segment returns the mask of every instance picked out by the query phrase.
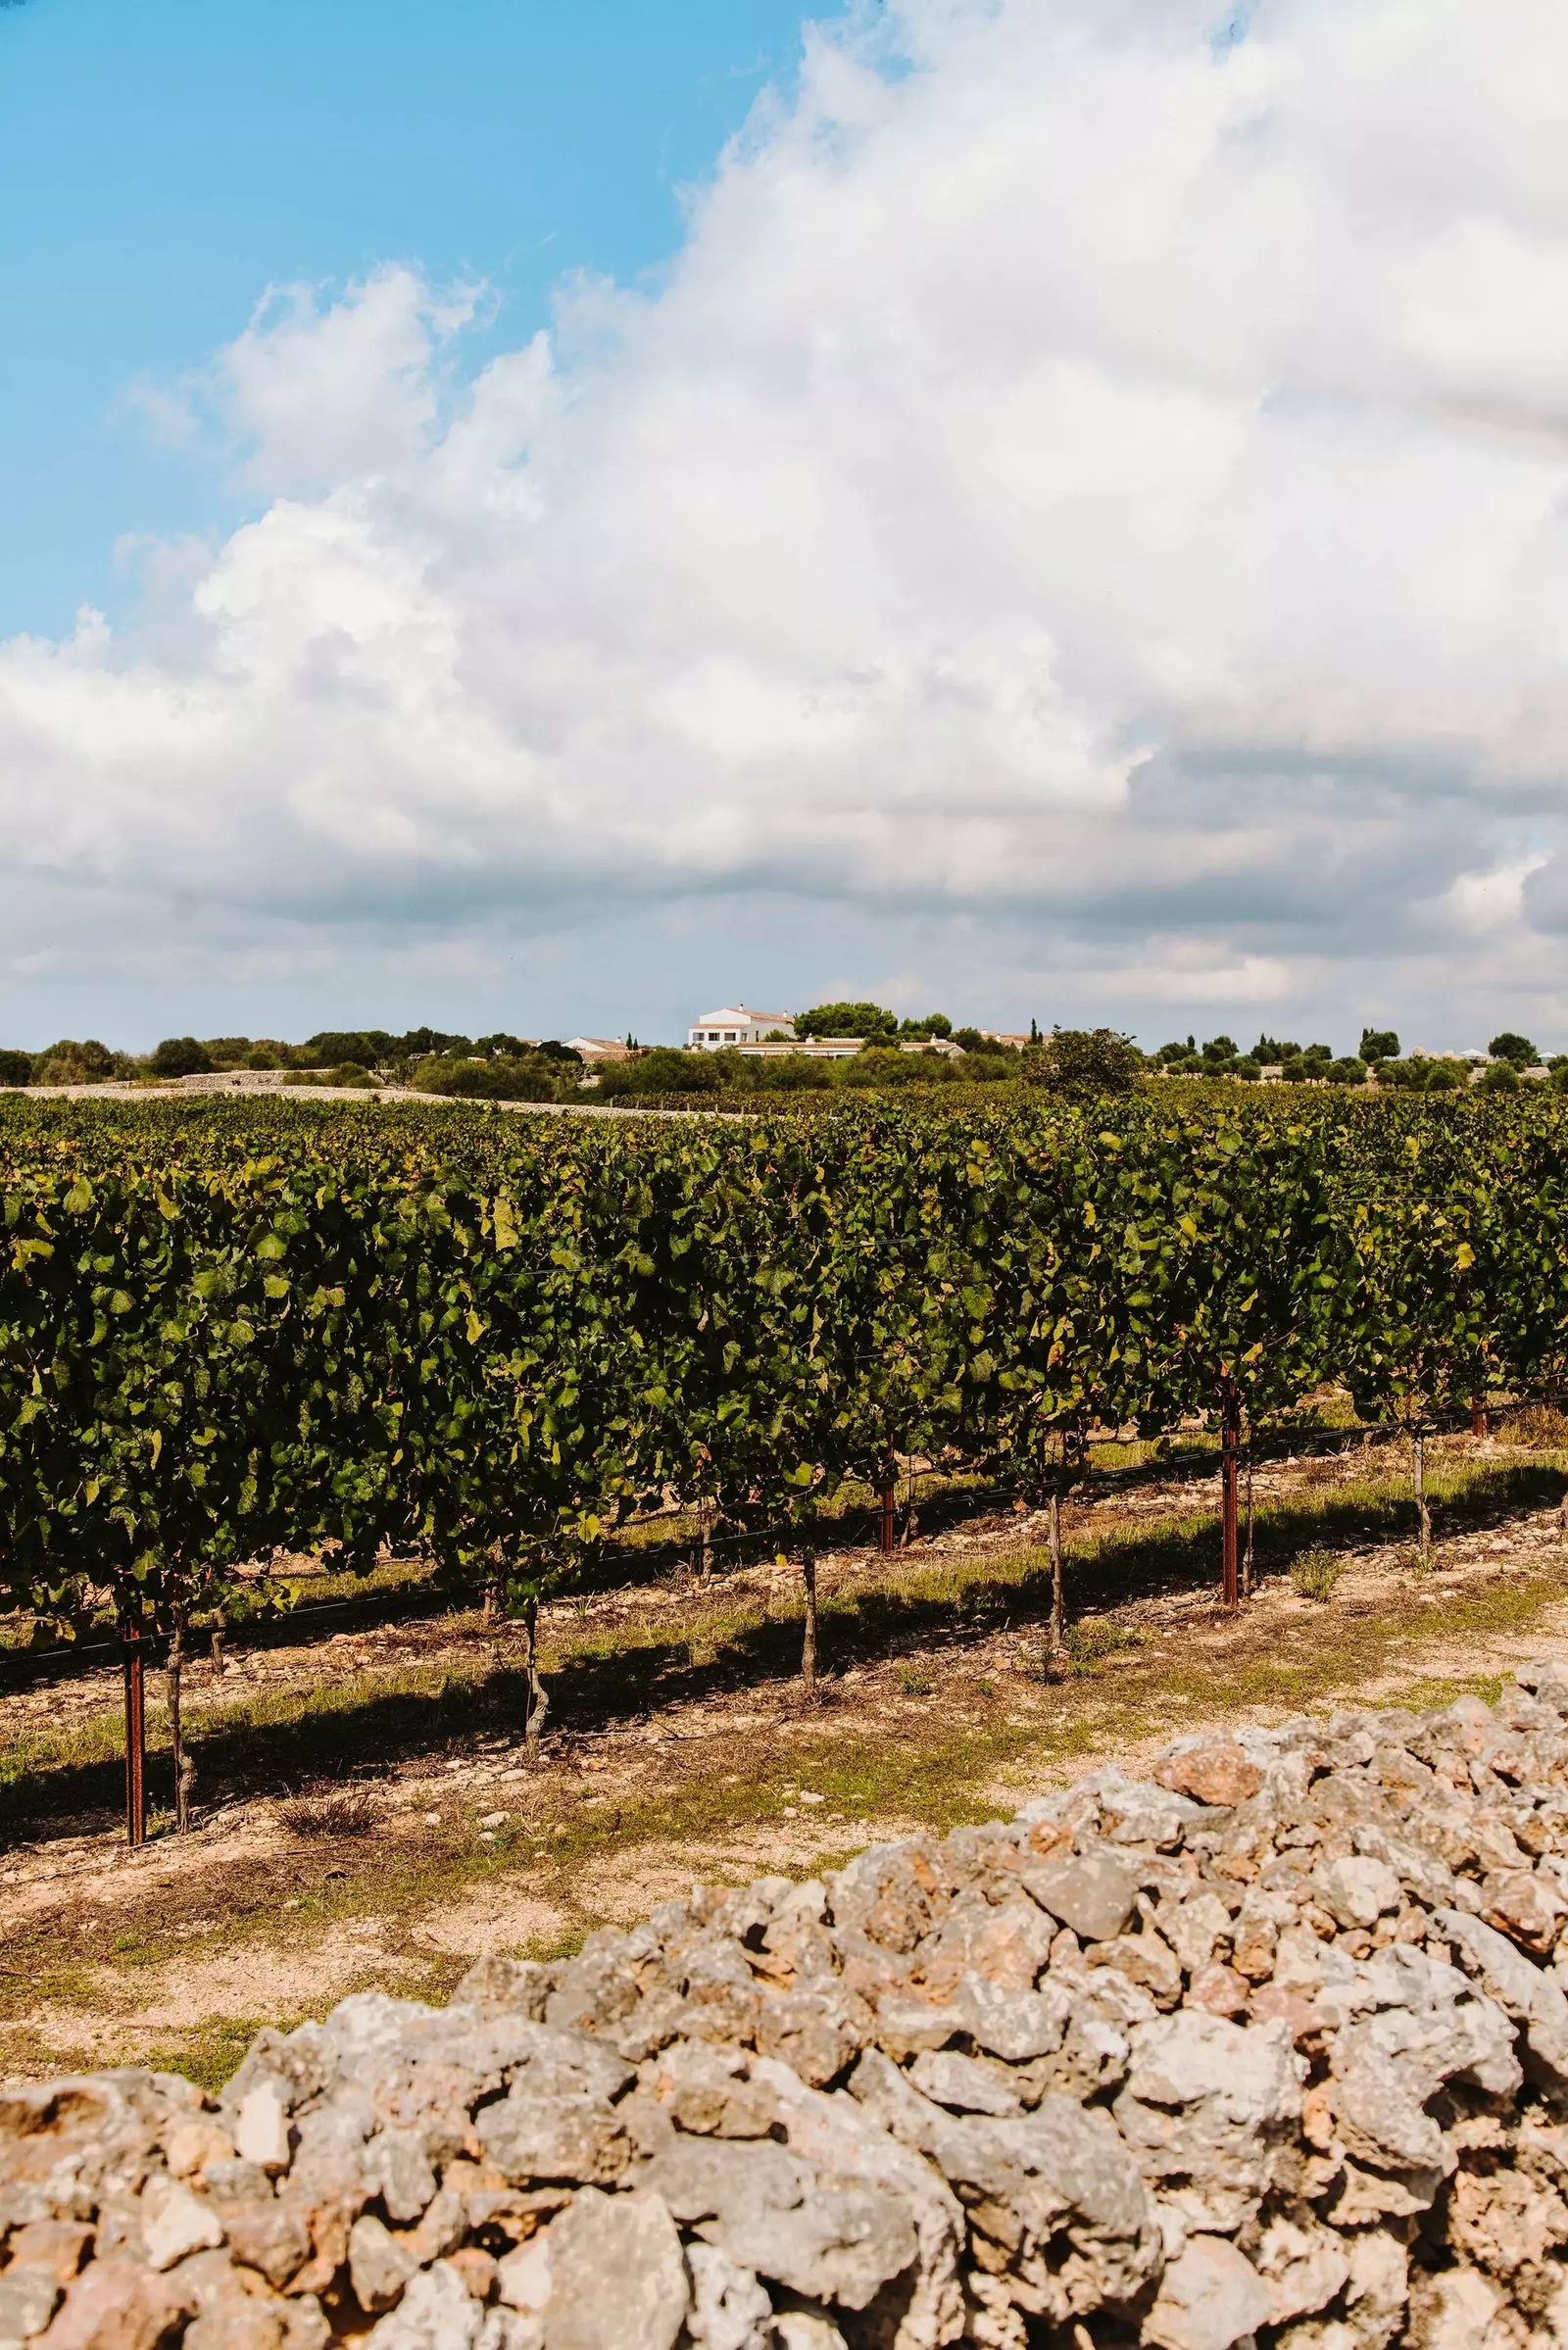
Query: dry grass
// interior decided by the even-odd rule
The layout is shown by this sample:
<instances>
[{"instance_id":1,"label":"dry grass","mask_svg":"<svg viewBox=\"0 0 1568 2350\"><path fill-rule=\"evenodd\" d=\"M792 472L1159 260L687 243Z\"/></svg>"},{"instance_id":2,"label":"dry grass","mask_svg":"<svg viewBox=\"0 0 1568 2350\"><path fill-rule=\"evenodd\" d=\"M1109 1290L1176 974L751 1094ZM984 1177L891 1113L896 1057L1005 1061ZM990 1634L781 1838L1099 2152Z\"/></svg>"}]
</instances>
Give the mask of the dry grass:
<instances>
[{"instance_id":1,"label":"dry grass","mask_svg":"<svg viewBox=\"0 0 1568 2350\"><path fill-rule=\"evenodd\" d=\"M1535 1403L1523 1406L1510 1412L1497 1423L1496 1434L1505 1443L1534 1447L1568 1447L1568 1416L1550 1404Z\"/></svg>"},{"instance_id":2,"label":"dry grass","mask_svg":"<svg viewBox=\"0 0 1568 2350\"><path fill-rule=\"evenodd\" d=\"M362 1788L339 1787L316 1794L285 1798L274 1805L275 1815L292 1836L308 1838L333 1838L368 1835L377 1823L377 1808L369 1792Z\"/></svg>"}]
</instances>

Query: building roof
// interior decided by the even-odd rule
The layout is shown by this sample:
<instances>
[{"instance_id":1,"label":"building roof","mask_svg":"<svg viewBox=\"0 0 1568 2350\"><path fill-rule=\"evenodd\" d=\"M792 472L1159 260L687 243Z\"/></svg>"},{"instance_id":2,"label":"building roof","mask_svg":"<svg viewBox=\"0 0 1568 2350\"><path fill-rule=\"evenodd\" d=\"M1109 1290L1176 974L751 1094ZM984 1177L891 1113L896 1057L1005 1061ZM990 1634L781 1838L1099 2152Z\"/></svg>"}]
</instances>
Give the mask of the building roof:
<instances>
[{"instance_id":1,"label":"building roof","mask_svg":"<svg viewBox=\"0 0 1568 2350\"><path fill-rule=\"evenodd\" d=\"M794 1014L787 1012L759 1011L743 1006L732 1006L705 1012L692 1025L696 1027L734 1025L755 1025L788 1027L793 1024Z\"/></svg>"},{"instance_id":2,"label":"building roof","mask_svg":"<svg viewBox=\"0 0 1568 2350\"><path fill-rule=\"evenodd\" d=\"M585 1058L626 1059L630 1057L628 1049L622 1041L578 1036L564 1040L567 1048Z\"/></svg>"}]
</instances>

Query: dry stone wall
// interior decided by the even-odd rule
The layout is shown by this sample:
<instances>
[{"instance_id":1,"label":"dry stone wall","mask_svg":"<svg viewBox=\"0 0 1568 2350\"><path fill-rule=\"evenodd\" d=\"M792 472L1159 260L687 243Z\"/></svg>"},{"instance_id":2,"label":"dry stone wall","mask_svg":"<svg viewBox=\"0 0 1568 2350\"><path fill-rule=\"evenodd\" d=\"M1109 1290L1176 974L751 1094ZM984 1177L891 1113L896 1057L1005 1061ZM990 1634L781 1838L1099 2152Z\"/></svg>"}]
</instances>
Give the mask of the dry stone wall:
<instances>
[{"instance_id":1,"label":"dry stone wall","mask_svg":"<svg viewBox=\"0 0 1568 2350\"><path fill-rule=\"evenodd\" d=\"M395 2350L930 2350L946 2345L1317 2350L1561 2350L1568 2327L1568 1675L1537 1667L1493 1709L1469 1697L1439 1713L1368 1712L1172 1744L1146 1780L1104 1770L999 1824L874 1848L823 1882L698 1890L558 1966L484 1959L444 2011L368 1993L288 2034L265 2031L219 2099L170 2076L120 2070L0 2093L0 2341L58 2350L316 2350L332 2340Z\"/></svg>"}]
</instances>

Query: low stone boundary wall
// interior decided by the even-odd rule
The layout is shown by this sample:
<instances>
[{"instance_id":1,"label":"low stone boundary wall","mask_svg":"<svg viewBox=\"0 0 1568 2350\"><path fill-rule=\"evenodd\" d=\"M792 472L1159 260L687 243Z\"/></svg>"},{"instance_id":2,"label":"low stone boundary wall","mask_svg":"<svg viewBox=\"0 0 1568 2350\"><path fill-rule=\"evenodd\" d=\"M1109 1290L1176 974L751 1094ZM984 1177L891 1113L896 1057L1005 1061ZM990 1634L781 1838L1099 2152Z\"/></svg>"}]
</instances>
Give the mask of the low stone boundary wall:
<instances>
[{"instance_id":1,"label":"low stone boundary wall","mask_svg":"<svg viewBox=\"0 0 1568 2350\"><path fill-rule=\"evenodd\" d=\"M1284 2350L1561 2350L1568 2332L1568 1674L1540 1666L1493 1709L1470 1697L1432 1715L1366 1712L1172 1743L1147 1780L1105 1770L997 1824L870 1849L827 1881L700 1889L629 1933L601 1932L568 1963L481 1960L445 2011L367 1993L286 2035L266 2030L219 2099L172 2076L121 2070L0 2091L0 2341L62 2350L315 2350L333 2340L403 2350L930 2350L949 2343L1222 2350L1259 2338Z\"/></svg>"}]
</instances>

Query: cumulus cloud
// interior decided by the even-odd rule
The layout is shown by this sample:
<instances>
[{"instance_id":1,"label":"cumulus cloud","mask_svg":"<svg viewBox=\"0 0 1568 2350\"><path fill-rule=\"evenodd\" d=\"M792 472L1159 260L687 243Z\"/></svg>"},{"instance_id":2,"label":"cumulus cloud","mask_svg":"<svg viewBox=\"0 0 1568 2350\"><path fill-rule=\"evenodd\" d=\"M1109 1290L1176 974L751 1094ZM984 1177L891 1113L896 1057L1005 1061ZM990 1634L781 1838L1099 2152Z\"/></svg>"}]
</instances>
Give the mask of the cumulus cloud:
<instances>
[{"instance_id":1,"label":"cumulus cloud","mask_svg":"<svg viewBox=\"0 0 1568 2350\"><path fill-rule=\"evenodd\" d=\"M906 0L832 34L809 31L798 97L764 104L694 209L687 242L657 293L568 286L553 330L459 382L463 334L484 297L390 267L343 294L272 293L197 389L267 503L193 571L185 549L144 632L117 638L89 612L71 640L0 647L0 808L9 840L14 968L78 927L110 957L151 953L181 908L191 956L349 957L370 933L435 953L547 931L574 908L761 906L815 944L855 926L832 966L1055 988L1059 1002L1167 1025L1164 1009L1470 1001L1568 1016L1556 962L1568 690L1568 161L1556 97L1568 76L1568 19L1551 0L1263 0L1227 29L1196 0Z\"/></svg>"}]
</instances>

